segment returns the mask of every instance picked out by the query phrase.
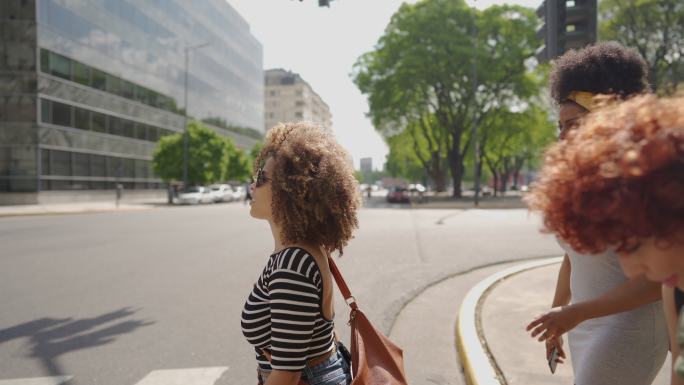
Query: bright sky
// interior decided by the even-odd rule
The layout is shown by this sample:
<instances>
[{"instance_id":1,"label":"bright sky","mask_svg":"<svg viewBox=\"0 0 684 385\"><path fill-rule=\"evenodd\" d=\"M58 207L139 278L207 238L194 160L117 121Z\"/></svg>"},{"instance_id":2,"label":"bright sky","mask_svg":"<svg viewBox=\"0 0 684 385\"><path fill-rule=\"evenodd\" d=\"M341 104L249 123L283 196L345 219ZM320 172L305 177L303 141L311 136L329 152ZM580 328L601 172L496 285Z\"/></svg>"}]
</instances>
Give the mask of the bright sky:
<instances>
[{"instance_id":1,"label":"bright sky","mask_svg":"<svg viewBox=\"0 0 684 385\"><path fill-rule=\"evenodd\" d=\"M337 139L352 155L355 167L359 169L359 158L372 156L374 169L379 169L383 167L388 149L382 138L375 130L366 115L368 108L365 96L360 93L349 76L358 57L373 48L393 14L404 1L396 0L332 0L330 8L318 7L318 0L226 0L249 22L252 33L263 45L264 69L283 68L300 74L330 107L333 118L333 129ZM505 1L483 0L466 0L471 6L474 2L479 9L504 2L536 8L542 0L513 0Z\"/></svg>"}]
</instances>

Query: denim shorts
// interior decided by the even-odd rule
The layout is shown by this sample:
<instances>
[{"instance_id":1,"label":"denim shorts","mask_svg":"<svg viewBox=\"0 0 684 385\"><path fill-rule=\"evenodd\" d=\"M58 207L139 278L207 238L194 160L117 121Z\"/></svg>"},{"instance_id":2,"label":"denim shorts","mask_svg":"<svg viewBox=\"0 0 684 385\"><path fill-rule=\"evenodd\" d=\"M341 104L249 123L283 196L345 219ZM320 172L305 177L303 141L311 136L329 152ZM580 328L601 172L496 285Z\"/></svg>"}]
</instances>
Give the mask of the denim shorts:
<instances>
[{"instance_id":1,"label":"denim shorts","mask_svg":"<svg viewBox=\"0 0 684 385\"><path fill-rule=\"evenodd\" d=\"M301 381L309 385L350 385L352 381L351 372L351 364L348 358L343 352L347 349L338 342L338 347L333 354L322 362L314 366L303 368L301 376ZM258 385L264 385L270 372L262 369L258 369Z\"/></svg>"}]
</instances>

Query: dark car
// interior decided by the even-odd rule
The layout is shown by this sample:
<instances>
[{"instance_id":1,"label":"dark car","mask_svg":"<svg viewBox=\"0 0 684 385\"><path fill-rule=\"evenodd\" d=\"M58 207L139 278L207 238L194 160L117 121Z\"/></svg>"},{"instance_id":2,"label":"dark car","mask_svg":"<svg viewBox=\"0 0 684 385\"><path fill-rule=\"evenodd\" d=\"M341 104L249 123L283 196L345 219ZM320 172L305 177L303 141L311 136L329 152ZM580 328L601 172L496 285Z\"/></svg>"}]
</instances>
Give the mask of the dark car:
<instances>
[{"instance_id":1,"label":"dark car","mask_svg":"<svg viewBox=\"0 0 684 385\"><path fill-rule=\"evenodd\" d=\"M403 187L391 187L388 192L387 197L387 202L392 203L408 203L410 202L408 189Z\"/></svg>"}]
</instances>

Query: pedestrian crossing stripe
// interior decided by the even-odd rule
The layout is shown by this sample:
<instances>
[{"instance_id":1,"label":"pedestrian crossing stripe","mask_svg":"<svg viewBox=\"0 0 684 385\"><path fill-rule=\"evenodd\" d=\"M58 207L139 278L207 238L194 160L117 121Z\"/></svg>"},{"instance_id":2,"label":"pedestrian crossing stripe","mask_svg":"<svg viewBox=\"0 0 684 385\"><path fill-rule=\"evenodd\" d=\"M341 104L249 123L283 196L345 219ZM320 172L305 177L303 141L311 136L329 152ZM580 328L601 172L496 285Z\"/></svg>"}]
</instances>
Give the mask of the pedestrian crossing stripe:
<instances>
[{"instance_id":1,"label":"pedestrian crossing stripe","mask_svg":"<svg viewBox=\"0 0 684 385\"><path fill-rule=\"evenodd\" d=\"M155 370L151 372L135 385L212 385L230 368L226 367L210 367L208 368L177 369Z\"/></svg>"},{"instance_id":2,"label":"pedestrian crossing stripe","mask_svg":"<svg viewBox=\"0 0 684 385\"><path fill-rule=\"evenodd\" d=\"M151 371L145 377L138 381L135 385L213 385L230 367L204 367L202 368L168 369ZM14 379L0 379L0 385L61 385L75 377L73 376L55 376L51 377L20 378Z\"/></svg>"},{"instance_id":3,"label":"pedestrian crossing stripe","mask_svg":"<svg viewBox=\"0 0 684 385\"><path fill-rule=\"evenodd\" d=\"M74 377L72 376L55 376L53 377L40 377L32 378L14 379L10 379L4 380L0 379L0 385L60 385Z\"/></svg>"}]
</instances>

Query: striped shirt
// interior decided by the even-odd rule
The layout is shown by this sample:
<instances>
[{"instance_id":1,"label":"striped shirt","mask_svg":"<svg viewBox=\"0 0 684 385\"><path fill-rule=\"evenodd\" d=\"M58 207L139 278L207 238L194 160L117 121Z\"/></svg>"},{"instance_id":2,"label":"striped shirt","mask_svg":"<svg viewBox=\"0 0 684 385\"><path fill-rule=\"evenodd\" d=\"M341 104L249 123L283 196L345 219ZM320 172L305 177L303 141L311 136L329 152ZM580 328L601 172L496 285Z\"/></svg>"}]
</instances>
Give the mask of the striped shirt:
<instances>
[{"instance_id":1,"label":"striped shirt","mask_svg":"<svg viewBox=\"0 0 684 385\"><path fill-rule=\"evenodd\" d=\"M244 306L241 321L242 331L248 342L254 346L259 367L266 370L300 371L304 369L307 361L334 349L334 321L325 319L322 309L323 285L321 273L314 258L302 248L287 248L270 256L265 268L257 281ZM271 363L262 353L262 348L271 354Z\"/></svg>"}]
</instances>

